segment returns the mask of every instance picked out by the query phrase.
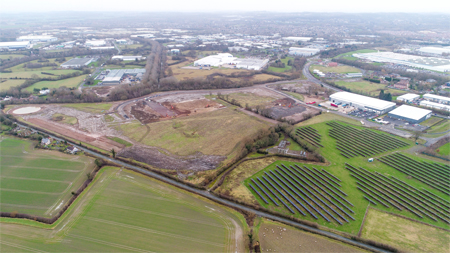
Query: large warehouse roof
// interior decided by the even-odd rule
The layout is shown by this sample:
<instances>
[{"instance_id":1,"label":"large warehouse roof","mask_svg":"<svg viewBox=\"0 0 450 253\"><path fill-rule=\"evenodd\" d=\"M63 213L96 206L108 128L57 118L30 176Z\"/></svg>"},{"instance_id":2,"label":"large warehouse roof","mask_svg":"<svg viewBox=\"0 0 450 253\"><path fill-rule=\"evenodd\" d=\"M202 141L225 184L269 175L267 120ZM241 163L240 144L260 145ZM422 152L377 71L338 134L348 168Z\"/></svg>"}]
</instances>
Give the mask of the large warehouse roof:
<instances>
[{"instance_id":1,"label":"large warehouse roof","mask_svg":"<svg viewBox=\"0 0 450 253\"><path fill-rule=\"evenodd\" d=\"M442 110L446 110L450 111L450 106L448 105L446 105L429 101L425 100L424 100L420 102L420 106L422 106L434 108Z\"/></svg>"},{"instance_id":2,"label":"large warehouse roof","mask_svg":"<svg viewBox=\"0 0 450 253\"><path fill-rule=\"evenodd\" d=\"M450 98L448 97L441 96L432 94L424 94L423 97L425 98L434 99L441 100L445 101L450 102Z\"/></svg>"},{"instance_id":3,"label":"large warehouse roof","mask_svg":"<svg viewBox=\"0 0 450 253\"><path fill-rule=\"evenodd\" d=\"M432 112L431 110L424 109L411 106L407 105L403 105L389 112L390 115L393 115L401 117L415 120L419 120L421 119Z\"/></svg>"},{"instance_id":4,"label":"large warehouse roof","mask_svg":"<svg viewBox=\"0 0 450 253\"><path fill-rule=\"evenodd\" d=\"M147 57L139 56L125 56L117 55L119 56L114 56L110 59L114 60L117 59L125 61L133 61L137 59L140 60L144 59Z\"/></svg>"},{"instance_id":5,"label":"large warehouse roof","mask_svg":"<svg viewBox=\"0 0 450 253\"><path fill-rule=\"evenodd\" d=\"M439 54L446 53L450 53L450 47L422 47L417 50L424 53Z\"/></svg>"},{"instance_id":6,"label":"large warehouse roof","mask_svg":"<svg viewBox=\"0 0 450 253\"><path fill-rule=\"evenodd\" d=\"M402 95L398 97L397 96L397 100L412 100L420 98L420 95L416 94L409 93L407 94Z\"/></svg>"},{"instance_id":7,"label":"large warehouse roof","mask_svg":"<svg viewBox=\"0 0 450 253\"><path fill-rule=\"evenodd\" d=\"M0 42L0 48L17 48L26 47L30 45L30 42L28 41L17 41L13 42Z\"/></svg>"},{"instance_id":8,"label":"large warehouse roof","mask_svg":"<svg viewBox=\"0 0 450 253\"><path fill-rule=\"evenodd\" d=\"M356 94L348 92L338 92L336 93L335 93L330 96L332 99L336 99L345 101L360 105L380 111L385 110L395 105L395 103L378 99L361 95Z\"/></svg>"}]
</instances>

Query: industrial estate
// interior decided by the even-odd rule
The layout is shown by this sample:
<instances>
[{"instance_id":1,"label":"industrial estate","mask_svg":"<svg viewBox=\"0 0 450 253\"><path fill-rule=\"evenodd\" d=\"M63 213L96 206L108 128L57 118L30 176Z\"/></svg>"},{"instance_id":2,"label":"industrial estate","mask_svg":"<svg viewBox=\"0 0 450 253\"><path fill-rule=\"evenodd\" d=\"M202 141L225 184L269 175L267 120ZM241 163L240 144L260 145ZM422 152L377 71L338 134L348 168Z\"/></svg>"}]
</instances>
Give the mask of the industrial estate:
<instances>
[{"instance_id":1,"label":"industrial estate","mask_svg":"<svg viewBox=\"0 0 450 253\"><path fill-rule=\"evenodd\" d=\"M7 13L0 26L0 194L0 252L109 252L116 251L169 252L450 252L450 31L443 20L450 20L448 15L428 14L416 27L414 14L389 15L375 14L268 13L255 12L244 15L170 13L153 15L104 13L95 17L80 13L48 18L21 17Z\"/></svg>"}]
</instances>

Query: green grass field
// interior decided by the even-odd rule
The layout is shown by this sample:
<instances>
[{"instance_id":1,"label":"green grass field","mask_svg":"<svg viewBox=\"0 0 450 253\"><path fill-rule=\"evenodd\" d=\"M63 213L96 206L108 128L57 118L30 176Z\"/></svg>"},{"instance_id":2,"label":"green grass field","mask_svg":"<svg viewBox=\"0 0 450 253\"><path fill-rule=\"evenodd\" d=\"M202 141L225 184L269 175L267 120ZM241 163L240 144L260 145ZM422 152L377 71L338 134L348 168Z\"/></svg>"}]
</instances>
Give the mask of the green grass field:
<instances>
[{"instance_id":1,"label":"green grass field","mask_svg":"<svg viewBox=\"0 0 450 253\"><path fill-rule=\"evenodd\" d=\"M407 252L449 252L450 248L450 232L441 230L433 227L384 213L370 208L362 232L362 237L368 239L374 240L398 248Z\"/></svg>"},{"instance_id":2,"label":"green grass field","mask_svg":"<svg viewBox=\"0 0 450 253\"><path fill-rule=\"evenodd\" d=\"M59 75L63 74L67 74L75 72L78 72L75 70L47 70L43 68L43 70L37 69L28 70L24 71L14 71L11 73L2 73L1 76L3 78L32 78L33 74L35 74L40 78L54 78ZM52 74L54 75L48 75L40 73L42 72L47 72Z\"/></svg>"},{"instance_id":3,"label":"green grass field","mask_svg":"<svg viewBox=\"0 0 450 253\"><path fill-rule=\"evenodd\" d=\"M120 138L116 137L106 137L109 139L117 142L126 146L127 147L129 147L133 145L133 144Z\"/></svg>"},{"instance_id":4,"label":"green grass field","mask_svg":"<svg viewBox=\"0 0 450 253\"><path fill-rule=\"evenodd\" d=\"M344 81L336 81L335 83L340 86L343 86L350 89L351 91L368 93L372 96L377 96L380 92L381 88L385 90L385 94L387 92L398 95L406 93L406 91L403 91L391 89L386 89L386 85L377 83L370 82L368 81L362 80L360 81L356 81L350 82Z\"/></svg>"},{"instance_id":5,"label":"green grass field","mask_svg":"<svg viewBox=\"0 0 450 253\"><path fill-rule=\"evenodd\" d=\"M129 45L117 44L118 47L122 49L134 49L144 46L141 44L135 44Z\"/></svg>"},{"instance_id":6,"label":"green grass field","mask_svg":"<svg viewBox=\"0 0 450 253\"><path fill-rule=\"evenodd\" d=\"M189 155L199 151L207 155L229 155L238 143L242 141L245 137L256 133L260 129L268 127L267 123L255 117L252 117L242 112L233 110L228 108L218 110L175 119L181 127L174 127L174 120L168 120L151 123L146 126L136 120L131 123L118 126L118 129L126 136L145 145L160 147L178 155Z\"/></svg>"},{"instance_id":7,"label":"green grass field","mask_svg":"<svg viewBox=\"0 0 450 253\"><path fill-rule=\"evenodd\" d=\"M56 113L52 115L52 120L57 121L61 123L72 125L74 125L78 123L78 121L76 117L68 116L63 114L57 113Z\"/></svg>"},{"instance_id":8,"label":"green grass field","mask_svg":"<svg viewBox=\"0 0 450 253\"><path fill-rule=\"evenodd\" d=\"M26 55L16 54L0 54L0 59L4 60L18 58L24 57Z\"/></svg>"},{"instance_id":9,"label":"green grass field","mask_svg":"<svg viewBox=\"0 0 450 253\"><path fill-rule=\"evenodd\" d=\"M440 133L445 132L449 130L450 130L450 120L445 120L440 123L433 126L429 129L427 129L427 133Z\"/></svg>"},{"instance_id":10,"label":"green grass field","mask_svg":"<svg viewBox=\"0 0 450 253\"><path fill-rule=\"evenodd\" d=\"M71 197L71 192L76 190L86 179L86 173L92 171L93 167L93 159L87 157L68 155L55 151L47 151L34 149L34 142L11 138L2 138L0 144L1 153L0 157L2 166L0 183L1 187L1 210L7 212L17 211L18 212L38 215L48 217L54 216L65 201Z\"/></svg>"},{"instance_id":11,"label":"green grass field","mask_svg":"<svg viewBox=\"0 0 450 253\"><path fill-rule=\"evenodd\" d=\"M65 104L61 106L73 108L79 110L91 113L97 113L97 114L108 111L111 108L112 104L110 103L79 103L75 104Z\"/></svg>"},{"instance_id":12,"label":"green grass field","mask_svg":"<svg viewBox=\"0 0 450 253\"><path fill-rule=\"evenodd\" d=\"M444 156L445 156L449 157L450 155L450 143L447 143L438 148L439 152L438 153Z\"/></svg>"},{"instance_id":13,"label":"green grass field","mask_svg":"<svg viewBox=\"0 0 450 253\"><path fill-rule=\"evenodd\" d=\"M286 72L292 69L292 66L288 66L288 62L289 60L293 60L293 58L291 57L286 57L285 59L281 59L281 62L285 63L285 67L283 68L279 68L270 66L268 67L268 71L277 72Z\"/></svg>"},{"instance_id":14,"label":"green grass field","mask_svg":"<svg viewBox=\"0 0 450 253\"><path fill-rule=\"evenodd\" d=\"M130 251L147 252L241 252L245 251L243 238L247 231L244 218L238 213L230 209L222 207L210 202L138 174L117 168L103 168L99 173L91 186L85 191L68 211L64 218L52 229L45 229L29 225L43 226L31 221L20 221L25 225L8 223L15 221L11 219L3 219L2 227L0 231L2 251L5 252L25 250L39 252L126 252Z\"/></svg>"},{"instance_id":15,"label":"green grass field","mask_svg":"<svg viewBox=\"0 0 450 253\"><path fill-rule=\"evenodd\" d=\"M428 119L420 123L420 125L424 126L428 126L429 127L433 125L442 120L442 118L433 116Z\"/></svg>"},{"instance_id":16,"label":"green grass field","mask_svg":"<svg viewBox=\"0 0 450 253\"><path fill-rule=\"evenodd\" d=\"M70 78L56 81L44 81L38 82L26 88L28 91L32 92L34 88L42 89L43 88L50 88L48 89L58 88L64 86L68 88L69 88L77 87L86 77L86 75L81 75L79 76Z\"/></svg>"},{"instance_id":17,"label":"green grass field","mask_svg":"<svg viewBox=\"0 0 450 253\"><path fill-rule=\"evenodd\" d=\"M317 69L324 73L330 73L328 72L339 73L344 73L342 74L351 73L360 73L361 71L355 67L347 66L328 67L327 67L319 65L311 65L310 68L310 72L314 71L314 69Z\"/></svg>"},{"instance_id":18,"label":"green grass field","mask_svg":"<svg viewBox=\"0 0 450 253\"><path fill-rule=\"evenodd\" d=\"M16 80L8 79L5 82L1 82L0 85L0 91L8 90L9 89L12 87L14 87L22 84L26 81L22 80Z\"/></svg>"},{"instance_id":19,"label":"green grass field","mask_svg":"<svg viewBox=\"0 0 450 253\"><path fill-rule=\"evenodd\" d=\"M253 106L261 105L259 106L265 105L276 100L276 98L264 96L260 96L256 94L252 93L244 93L238 92L240 93L231 93L224 96L229 96L228 100L230 101L234 99L241 103L242 106L245 106L247 104L252 107Z\"/></svg>"}]
</instances>

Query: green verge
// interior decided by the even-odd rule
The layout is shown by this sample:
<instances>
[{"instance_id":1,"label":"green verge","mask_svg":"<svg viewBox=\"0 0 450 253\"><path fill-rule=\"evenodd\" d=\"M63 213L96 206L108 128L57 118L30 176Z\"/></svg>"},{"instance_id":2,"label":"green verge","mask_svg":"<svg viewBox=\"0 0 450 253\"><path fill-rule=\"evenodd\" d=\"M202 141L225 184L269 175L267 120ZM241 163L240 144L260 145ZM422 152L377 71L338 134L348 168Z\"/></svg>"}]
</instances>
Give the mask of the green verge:
<instances>
[{"instance_id":1,"label":"green verge","mask_svg":"<svg viewBox=\"0 0 450 253\"><path fill-rule=\"evenodd\" d=\"M124 146L129 147L133 145L133 144L129 142L118 137L106 137L109 139L121 144L126 145Z\"/></svg>"}]
</instances>

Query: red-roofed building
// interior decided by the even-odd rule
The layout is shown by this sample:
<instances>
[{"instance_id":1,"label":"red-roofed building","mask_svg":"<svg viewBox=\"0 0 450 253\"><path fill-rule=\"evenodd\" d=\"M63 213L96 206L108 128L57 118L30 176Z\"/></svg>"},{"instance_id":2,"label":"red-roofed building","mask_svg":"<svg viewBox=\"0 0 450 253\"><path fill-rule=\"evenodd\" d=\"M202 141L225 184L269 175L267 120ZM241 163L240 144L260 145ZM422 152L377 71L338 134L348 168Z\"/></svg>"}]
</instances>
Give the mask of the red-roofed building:
<instances>
[{"instance_id":1,"label":"red-roofed building","mask_svg":"<svg viewBox=\"0 0 450 253\"><path fill-rule=\"evenodd\" d=\"M338 65L338 63L334 62L329 62L328 65L328 67L337 67Z\"/></svg>"},{"instance_id":2,"label":"red-roofed building","mask_svg":"<svg viewBox=\"0 0 450 253\"><path fill-rule=\"evenodd\" d=\"M402 79L398 82L395 84L394 85L395 88L400 89L409 89L409 79L403 78L405 79Z\"/></svg>"}]
</instances>

